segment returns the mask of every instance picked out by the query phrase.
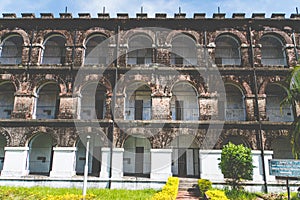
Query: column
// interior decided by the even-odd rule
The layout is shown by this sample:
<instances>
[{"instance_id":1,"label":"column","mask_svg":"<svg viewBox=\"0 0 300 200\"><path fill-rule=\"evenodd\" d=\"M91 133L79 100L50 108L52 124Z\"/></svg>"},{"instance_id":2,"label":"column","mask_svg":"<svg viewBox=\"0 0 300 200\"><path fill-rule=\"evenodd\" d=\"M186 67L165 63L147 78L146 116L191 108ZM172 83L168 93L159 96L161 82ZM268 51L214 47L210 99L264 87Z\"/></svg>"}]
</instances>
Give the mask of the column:
<instances>
[{"instance_id":1,"label":"column","mask_svg":"<svg viewBox=\"0 0 300 200\"><path fill-rule=\"evenodd\" d=\"M172 176L171 166L172 162L172 149L152 149L150 150L151 154L151 167L150 178L156 180L167 180L168 176Z\"/></svg>"},{"instance_id":2,"label":"column","mask_svg":"<svg viewBox=\"0 0 300 200\"><path fill-rule=\"evenodd\" d=\"M112 158L112 178L122 178L123 176L123 160L124 148L115 148L113 149Z\"/></svg>"},{"instance_id":3,"label":"column","mask_svg":"<svg viewBox=\"0 0 300 200\"><path fill-rule=\"evenodd\" d=\"M102 157L101 162L102 160L101 167L100 178L109 178L110 162L110 148L104 147L101 149L102 155Z\"/></svg>"},{"instance_id":4,"label":"column","mask_svg":"<svg viewBox=\"0 0 300 200\"><path fill-rule=\"evenodd\" d=\"M152 118L153 120L170 119L170 101L171 97L169 96L152 96L152 109L151 114L152 112Z\"/></svg>"},{"instance_id":5,"label":"column","mask_svg":"<svg viewBox=\"0 0 300 200\"><path fill-rule=\"evenodd\" d=\"M199 150L200 166L200 177L203 179L208 179L212 181L219 181L223 182L224 180L224 178L220 168L219 169L218 163L220 162L219 158L221 158L221 150Z\"/></svg>"},{"instance_id":6,"label":"column","mask_svg":"<svg viewBox=\"0 0 300 200\"><path fill-rule=\"evenodd\" d=\"M3 169L1 172L1 176L11 176L16 177L25 176L29 174L29 170L27 168L27 159L29 148L30 147L6 147L4 148L5 152L5 155L4 160Z\"/></svg>"},{"instance_id":7,"label":"column","mask_svg":"<svg viewBox=\"0 0 300 200\"><path fill-rule=\"evenodd\" d=\"M253 181L256 183L263 184L263 175L262 162L261 151L259 150L254 150L250 151L252 152L253 165L255 166L253 170ZM266 165L267 167L267 163L265 163Z\"/></svg>"},{"instance_id":8,"label":"column","mask_svg":"<svg viewBox=\"0 0 300 200\"><path fill-rule=\"evenodd\" d=\"M75 175L76 175L75 167L76 157L76 147L54 147L53 149L54 153L53 154L53 158L52 169L50 173L50 177L71 177Z\"/></svg>"}]
</instances>

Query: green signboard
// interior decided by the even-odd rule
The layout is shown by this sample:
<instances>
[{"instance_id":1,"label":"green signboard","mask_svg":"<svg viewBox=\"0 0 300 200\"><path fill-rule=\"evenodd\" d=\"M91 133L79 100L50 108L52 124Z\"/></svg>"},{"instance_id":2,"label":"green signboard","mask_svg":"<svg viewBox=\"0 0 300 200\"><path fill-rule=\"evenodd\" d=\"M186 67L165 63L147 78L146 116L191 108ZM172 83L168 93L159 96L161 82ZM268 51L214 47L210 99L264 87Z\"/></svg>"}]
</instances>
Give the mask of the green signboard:
<instances>
[{"instance_id":1,"label":"green signboard","mask_svg":"<svg viewBox=\"0 0 300 200\"><path fill-rule=\"evenodd\" d=\"M284 177L300 177L300 160L286 159L273 159L269 160L269 169L270 175Z\"/></svg>"}]
</instances>

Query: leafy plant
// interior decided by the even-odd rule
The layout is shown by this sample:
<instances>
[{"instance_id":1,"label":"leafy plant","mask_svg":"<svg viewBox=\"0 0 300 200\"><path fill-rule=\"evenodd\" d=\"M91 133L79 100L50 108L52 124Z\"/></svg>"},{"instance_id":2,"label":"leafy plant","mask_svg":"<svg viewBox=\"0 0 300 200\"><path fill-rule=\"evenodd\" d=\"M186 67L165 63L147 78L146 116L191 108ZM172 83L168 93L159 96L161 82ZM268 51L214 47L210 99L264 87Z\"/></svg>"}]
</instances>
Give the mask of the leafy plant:
<instances>
[{"instance_id":1,"label":"leafy plant","mask_svg":"<svg viewBox=\"0 0 300 200\"><path fill-rule=\"evenodd\" d=\"M177 196L178 192L179 180L177 177L169 177L166 184L163 188L161 192L156 193L152 198L152 200L167 200L165 199L171 200L175 200Z\"/></svg>"},{"instance_id":2,"label":"leafy plant","mask_svg":"<svg viewBox=\"0 0 300 200\"><path fill-rule=\"evenodd\" d=\"M212 189L212 182L206 179L199 179L198 182L198 186L201 194L203 194L207 191L211 189Z\"/></svg>"},{"instance_id":3,"label":"leafy plant","mask_svg":"<svg viewBox=\"0 0 300 200\"><path fill-rule=\"evenodd\" d=\"M286 81L286 83L281 85L281 86L285 88L287 95L283 100L281 103L281 109L283 107L282 106L288 104L288 105L292 105L294 109L294 111L296 111L297 103L299 106L300 102L300 66L296 66L291 72ZM300 155L300 117L299 115L298 117L296 112L294 112L294 116L293 129L290 133L290 139L292 147L292 152L295 159L299 159Z\"/></svg>"},{"instance_id":4,"label":"leafy plant","mask_svg":"<svg viewBox=\"0 0 300 200\"><path fill-rule=\"evenodd\" d=\"M242 180L252 180L254 165L253 167L252 160L251 149L243 146L244 145L235 145L231 143L229 143L223 147L221 155L221 162L219 163L219 167L221 170L228 184L234 189L240 189Z\"/></svg>"},{"instance_id":5,"label":"leafy plant","mask_svg":"<svg viewBox=\"0 0 300 200\"><path fill-rule=\"evenodd\" d=\"M208 196L209 200L229 200L225 194L225 192L221 190L213 189L211 190L209 190L204 193Z\"/></svg>"}]
</instances>

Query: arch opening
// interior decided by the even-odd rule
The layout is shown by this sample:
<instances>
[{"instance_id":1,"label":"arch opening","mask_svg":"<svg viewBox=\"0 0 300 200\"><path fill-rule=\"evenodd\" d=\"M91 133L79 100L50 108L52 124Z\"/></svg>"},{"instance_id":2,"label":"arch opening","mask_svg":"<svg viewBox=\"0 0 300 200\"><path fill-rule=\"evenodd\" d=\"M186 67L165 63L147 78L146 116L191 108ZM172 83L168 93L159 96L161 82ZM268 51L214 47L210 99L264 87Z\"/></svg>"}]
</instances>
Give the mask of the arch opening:
<instances>
[{"instance_id":1,"label":"arch opening","mask_svg":"<svg viewBox=\"0 0 300 200\"><path fill-rule=\"evenodd\" d=\"M11 83L5 83L1 85L0 86L0 118L4 119L8 119L10 118L13 111L14 105L14 96L15 88L13 84Z\"/></svg>"},{"instance_id":2,"label":"arch opening","mask_svg":"<svg viewBox=\"0 0 300 200\"><path fill-rule=\"evenodd\" d=\"M233 37L229 35L221 35L216 39L215 58L215 63L219 65L241 65L241 60L240 45L238 41Z\"/></svg>"},{"instance_id":3,"label":"arch opening","mask_svg":"<svg viewBox=\"0 0 300 200\"><path fill-rule=\"evenodd\" d=\"M172 120L184 120L189 121L194 120L198 120L200 116L199 115L199 110L198 95L193 86L188 83L182 82L175 84L173 88L172 89L172 96L170 105L171 107L171 114Z\"/></svg>"},{"instance_id":4,"label":"arch opening","mask_svg":"<svg viewBox=\"0 0 300 200\"><path fill-rule=\"evenodd\" d=\"M49 175L52 165L53 153L54 141L51 135L43 133L40 133L35 136L29 141L29 155L28 160L29 166L28 164L30 174L32 174Z\"/></svg>"},{"instance_id":5,"label":"arch opening","mask_svg":"<svg viewBox=\"0 0 300 200\"><path fill-rule=\"evenodd\" d=\"M44 45L44 49L42 53L42 64L64 64L65 62L65 55L66 51L65 47L66 41L62 36L53 36L46 40L45 44Z\"/></svg>"},{"instance_id":6,"label":"arch opening","mask_svg":"<svg viewBox=\"0 0 300 200\"><path fill-rule=\"evenodd\" d=\"M21 64L22 62L22 50L23 40L21 36L17 35L12 35L3 40L1 47L0 55L1 55L0 59L0 63L3 64Z\"/></svg>"},{"instance_id":7,"label":"arch opening","mask_svg":"<svg viewBox=\"0 0 300 200\"><path fill-rule=\"evenodd\" d=\"M199 146L197 143L195 136L191 135L181 135L179 136L178 136L174 139L172 141L168 147L172 148L172 174L179 177L199 177Z\"/></svg>"},{"instance_id":8,"label":"arch opening","mask_svg":"<svg viewBox=\"0 0 300 200\"><path fill-rule=\"evenodd\" d=\"M134 176L149 177L150 173L150 152L151 146L150 141L146 138L142 136L138 135L132 135L128 137L124 143L124 175L130 176Z\"/></svg>"},{"instance_id":9,"label":"arch opening","mask_svg":"<svg viewBox=\"0 0 300 200\"><path fill-rule=\"evenodd\" d=\"M56 119L59 111L59 88L57 84L53 83L48 83L40 88L38 91L38 96L36 106L36 119Z\"/></svg>"},{"instance_id":10,"label":"arch opening","mask_svg":"<svg viewBox=\"0 0 300 200\"><path fill-rule=\"evenodd\" d=\"M126 90L125 105L125 111L124 115L126 120L150 120L151 118L151 109L152 105L151 96L151 92L150 88L146 85L144 84L139 83L135 84L131 84Z\"/></svg>"}]
</instances>

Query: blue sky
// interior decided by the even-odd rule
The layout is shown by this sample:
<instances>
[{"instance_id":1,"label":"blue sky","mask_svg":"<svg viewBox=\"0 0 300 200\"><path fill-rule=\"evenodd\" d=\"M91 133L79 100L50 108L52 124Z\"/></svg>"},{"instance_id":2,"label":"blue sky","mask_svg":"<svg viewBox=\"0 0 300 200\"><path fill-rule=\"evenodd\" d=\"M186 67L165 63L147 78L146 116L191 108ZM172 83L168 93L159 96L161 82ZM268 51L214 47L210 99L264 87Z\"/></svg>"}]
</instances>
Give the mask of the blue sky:
<instances>
[{"instance_id":1,"label":"blue sky","mask_svg":"<svg viewBox=\"0 0 300 200\"><path fill-rule=\"evenodd\" d=\"M91 13L92 17L96 17L98 12L102 12L103 6L107 7L105 12L109 12L111 17L115 17L117 13L129 13L129 17L135 17L135 13L140 12L142 6L145 13L148 13L148 17L153 17L155 13L167 13L169 17L173 17L174 13L178 13L179 7L181 7L181 12L186 13L188 17L192 17L194 13L205 13L208 18L212 17L213 13L217 13L219 6L221 13L226 13L226 17L231 17L232 13L239 12L246 13L246 17L251 17L252 13L266 13L266 17L270 17L272 13L285 13L287 18L289 18L291 13L296 13L296 7L299 7L299 13L300 11L300 0L18 0L20 1L12 0L1 0L0 13L16 13L19 18L22 13L35 13L36 17L40 17L40 13L50 12L54 14L55 17L59 17L59 13L65 12L65 7L68 6L68 12L72 13L74 17L78 17L78 13L86 12Z\"/></svg>"}]
</instances>

